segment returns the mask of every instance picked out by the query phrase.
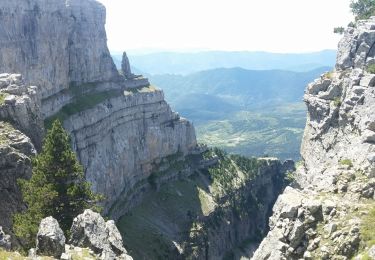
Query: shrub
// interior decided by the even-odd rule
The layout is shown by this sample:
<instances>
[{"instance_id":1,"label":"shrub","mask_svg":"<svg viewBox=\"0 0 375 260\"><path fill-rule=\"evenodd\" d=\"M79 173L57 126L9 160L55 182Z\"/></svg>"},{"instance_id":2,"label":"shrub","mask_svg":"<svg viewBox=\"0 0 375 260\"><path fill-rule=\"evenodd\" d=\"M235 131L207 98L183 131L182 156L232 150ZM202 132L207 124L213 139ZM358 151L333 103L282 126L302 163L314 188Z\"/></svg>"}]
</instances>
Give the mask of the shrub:
<instances>
[{"instance_id":1,"label":"shrub","mask_svg":"<svg viewBox=\"0 0 375 260\"><path fill-rule=\"evenodd\" d=\"M342 165L346 165L350 167L354 166L353 165L352 161L349 159L344 159L340 161L341 166Z\"/></svg>"}]
</instances>

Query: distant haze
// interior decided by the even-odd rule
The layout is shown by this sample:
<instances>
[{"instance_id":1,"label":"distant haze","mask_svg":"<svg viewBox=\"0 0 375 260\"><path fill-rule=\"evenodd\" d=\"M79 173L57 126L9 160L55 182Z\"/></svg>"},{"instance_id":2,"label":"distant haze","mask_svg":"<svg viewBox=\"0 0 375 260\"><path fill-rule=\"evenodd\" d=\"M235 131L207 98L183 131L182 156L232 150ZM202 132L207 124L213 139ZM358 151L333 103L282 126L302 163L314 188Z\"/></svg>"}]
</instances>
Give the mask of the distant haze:
<instances>
[{"instance_id":1,"label":"distant haze","mask_svg":"<svg viewBox=\"0 0 375 260\"><path fill-rule=\"evenodd\" d=\"M317 51L327 49L336 49L339 36L333 34L333 28L337 26L345 26L353 19L349 9L350 0L261 0L160 0L156 1L144 0L131 1L109 0L99 0L107 7L107 32L111 51L153 51L221 50L232 51L263 51L285 53L296 53Z\"/></svg>"},{"instance_id":2,"label":"distant haze","mask_svg":"<svg viewBox=\"0 0 375 260\"><path fill-rule=\"evenodd\" d=\"M307 71L322 67L333 67L335 62L336 51L332 50L319 51L321 52L297 54L282 54L262 52L239 52L217 51L210 51L190 53L166 52L146 54L144 55L129 55L130 61L133 67L133 71L138 74L180 74L184 75L196 72L218 68L228 68L239 67L252 70L272 70ZM115 63L119 68L121 63L122 53L112 53Z\"/></svg>"}]
</instances>

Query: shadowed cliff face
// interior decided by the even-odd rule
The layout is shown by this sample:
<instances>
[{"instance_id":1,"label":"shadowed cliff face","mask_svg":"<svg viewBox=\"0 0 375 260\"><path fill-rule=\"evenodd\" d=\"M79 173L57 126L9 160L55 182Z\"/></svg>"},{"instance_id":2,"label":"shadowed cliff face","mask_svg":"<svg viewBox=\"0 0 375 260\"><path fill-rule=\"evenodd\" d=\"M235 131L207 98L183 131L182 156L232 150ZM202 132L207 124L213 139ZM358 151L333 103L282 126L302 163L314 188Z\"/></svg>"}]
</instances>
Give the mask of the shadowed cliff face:
<instances>
[{"instance_id":1,"label":"shadowed cliff face","mask_svg":"<svg viewBox=\"0 0 375 260\"><path fill-rule=\"evenodd\" d=\"M283 164L278 160L270 158L258 159L227 155L218 150L206 152L203 157L210 162L211 155L218 159L216 164L209 167L196 168L197 162L203 159L201 155L190 156L184 160L178 156L170 159L160 166L164 170L152 173L150 183L155 189L149 189L147 183L141 188L143 200L120 219L118 223L120 231L123 235L125 244L131 255L137 259L239 259L243 256L251 253L254 247L268 230L267 223L274 202L284 187L284 179L286 171L293 170L294 164L290 161Z\"/></svg>"}]
</instances>

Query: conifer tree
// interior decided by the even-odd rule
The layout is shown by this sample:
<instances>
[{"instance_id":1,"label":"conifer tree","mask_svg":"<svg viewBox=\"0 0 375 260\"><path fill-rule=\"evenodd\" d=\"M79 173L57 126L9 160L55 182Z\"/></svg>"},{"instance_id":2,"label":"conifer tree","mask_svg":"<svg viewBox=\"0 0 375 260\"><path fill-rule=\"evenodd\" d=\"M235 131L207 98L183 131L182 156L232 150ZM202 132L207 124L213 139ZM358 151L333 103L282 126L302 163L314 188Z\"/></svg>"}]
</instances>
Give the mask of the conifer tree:
<instances>
[{"instance_id":1,"label":"conifer tree","mask_svg":"<svg viewBox=\"0 0 375 260\"><path fill-rule=\"evenodd\" d=\"M358 1L353 1L351 2L350 7L353 13L356 16L356 20L363 19L368 19L370 16L375 15L375 0L356 0Z\"/></svg>"},{"instance_id":2,"label":"conifer tree","mask_svg":"<svg viewBox=\"0 0 375 260\"><path fill-rule=\"evenodd\" d=\"M19 184L22 192L24 201L27 205L27 210L22 213L16 214L14 218L14 228L16 235L24 241L26 247L32 247L38 230L39 221L48 216L52 216L57 219L62 229L67 233L72 223L74 217L83 212L86 208L98 209L95 205L102 197L92 192L90 183L85 180L83 170L70 146L70 138L63 128L61 122L56 120L48 132L43 145L42 152L34 158L32 162L33 166L32 176L30 180L19 180Z\"/></svg>"}]
</instances>

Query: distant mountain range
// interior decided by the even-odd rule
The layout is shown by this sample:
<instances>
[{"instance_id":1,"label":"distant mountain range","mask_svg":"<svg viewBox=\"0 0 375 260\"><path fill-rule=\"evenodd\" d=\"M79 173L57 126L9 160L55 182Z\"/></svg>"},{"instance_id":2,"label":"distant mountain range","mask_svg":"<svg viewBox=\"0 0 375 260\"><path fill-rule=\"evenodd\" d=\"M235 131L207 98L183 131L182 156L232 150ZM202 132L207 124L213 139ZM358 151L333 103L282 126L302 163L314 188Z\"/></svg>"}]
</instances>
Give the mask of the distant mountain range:
<instances>
[{"instance_id":1,"label":"distant mountain range","mask_svg":"<svg viewBox=\"0 0 375 260\"><path fill-rule=\"evenodd\" d=\"M324 66L333 67L335 62L336 51L332 50L325 50L318 52L295 54L286 54L262 52L255 52L241 51L237 52L217 51L205 51L193 53L164 52L141 55L134 55L128 54L131 63L137 72L141 72L149 74L180 74L185 75L205 70L209 70L219 68L228 68L239 67L250 70L271 70L308 71ZM119 67L122 55L118 53L112 53L115 63Z\"/></svg>"},{"instance_id":2,"label":"distant mountain range","mask_svg":"<svg viewBox=\"0 0 375 260\"><path fill-rule=\"evenodd\" d=\"M218 69L203 71L185 76L177 75L160 75L150 76L151 83L164 90L167 99L177 111L182 113L191 108L207 110L214 109L218 114L217 108L224 106L228 109L255 109L262 108L266 106L294 102L301 102L305 87L308 83L323 73L331 70L330 66L320 68L306 72L298 72L275 70L264 71L248 70L242 68Z\"/></svg>"},{"instance_id":3,"label":"distant mountain range","mask_svg":"<svg viewBox=\"0 0 375 260\"><path fill-rule=\"evenodd\" d=\"M291 158L298 161L301 141L306 120L306 109L302 99L306 85L323 73L333 69L337 51L329 50L319 52L296 54L281 54L262 52L241 52L207 51L191 53L164 52L139 55L128 54L135 74L143 74L149 78L151 83L164 90L167 101L171 104L173 109L193 122L196 128L199 141L215 146L221 147L230 152L253 156L271 155L284 159ZM120 67L122 54L112 53L116 65Z\"/></svg>"},{"instance_id":4,"label":"distant mountain range","mask_svg":"<svg viewBox=\"0 0 375 260\"><path fill-rule=\"evenodd\" d=\"M199 141L223 148L230 152L253 156L272 155L283 159L292 158L298 161L300 144L306 119L306 113L305 106L302 101L304 90L307 84L320 75L333 69L329 67L323 67L307 72L298 72L275 70L264 71L246 70L242 68L218 69L203 71L184 76L178 75L160 75L150 76L151 83L163 89L167 100L177 112L193 121L196 127Z\"/></svg>"}]
</instances>

